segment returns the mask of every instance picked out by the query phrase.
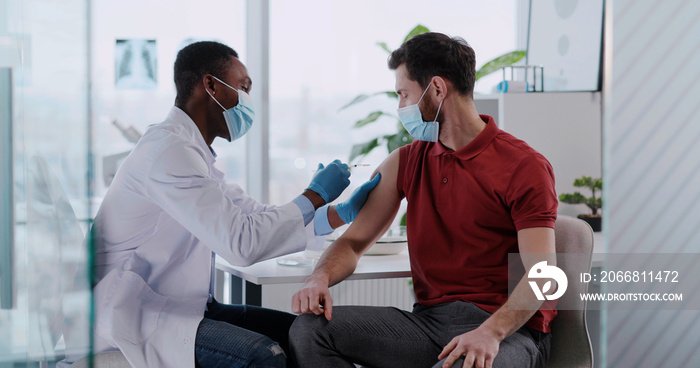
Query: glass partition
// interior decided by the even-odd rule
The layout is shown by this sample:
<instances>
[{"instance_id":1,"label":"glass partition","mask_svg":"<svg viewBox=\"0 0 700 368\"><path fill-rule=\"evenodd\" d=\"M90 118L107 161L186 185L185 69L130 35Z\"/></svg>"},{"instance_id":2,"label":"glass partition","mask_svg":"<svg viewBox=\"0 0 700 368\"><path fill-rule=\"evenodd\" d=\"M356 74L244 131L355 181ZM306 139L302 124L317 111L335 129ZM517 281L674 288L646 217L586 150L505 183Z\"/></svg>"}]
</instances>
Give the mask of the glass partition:
<instances>
[{"instance_id":1,"label":"glass partition","mask_svg":"<svg viewBox=\"0 0 700 368\"><path fill-rule=\"evenodd\" d=\"M67 354L86 355L90 352L91 308L89 243L85 241L85 234L116 169L147 126L163 120L174 102L173 62L180 48L196 40L217 40L232 46L245 62L245 5L243 0L174 4L169 1L102 1L68 0L50 2L38 0L0 0L0 134L2 179L0 183L0 231L0 366L31 366L59 361ZM245 143L228 144L218 139L214 146L219 156L217 164L227 175L227 179L245 184Z\"/></svg>"},{"instance_id":2,"label":"glass partition","mask_svg":"<svg viewBox=\"0 0 700 368\"><path fill-rule=\"evenodd\" d=\"M4 148L2 174L5 181L0 190L4 226L1 247L3 258L0 321L0 365L19 366L51 362L62 359L66 353L87 354L90 348L91 296L89 280L89 247L84 238L89 222L90 167L89 162L87 0L66 0L59 2L32 0L0 0L0 68L4 74L0 81L2 113L0 128Z\"/></svg>"}]
</instances>

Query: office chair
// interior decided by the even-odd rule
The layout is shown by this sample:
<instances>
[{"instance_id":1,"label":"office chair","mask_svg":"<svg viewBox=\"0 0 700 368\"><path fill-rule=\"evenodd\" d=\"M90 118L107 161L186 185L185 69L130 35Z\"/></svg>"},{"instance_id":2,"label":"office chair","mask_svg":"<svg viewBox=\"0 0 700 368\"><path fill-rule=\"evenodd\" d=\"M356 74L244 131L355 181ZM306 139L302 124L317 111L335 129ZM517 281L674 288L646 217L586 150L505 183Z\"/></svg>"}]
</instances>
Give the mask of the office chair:
<instances>
[{"instance_id":1,"label":"office chair","mask_svg":"<svg viewBox=\"0 0 700 368\"><path fill-rule=\"evenodd\" d=\"M559 310L551 325L552 338L550 356L547 368L593 368L593 354L586 321L586 301L582 301L578 294L587 292L587 283L570 282L566 292L559 301L560 305L566 305L568 310ZM593 246L593 232L590 226L582 220L567 216L559 215L555 224L555 245L557 254L577 253L585 256L572 258L558 257L557 266L563 270L569 280L578 280L580 274L584 272L590 272Z\"/></svg>"}]
</instances>

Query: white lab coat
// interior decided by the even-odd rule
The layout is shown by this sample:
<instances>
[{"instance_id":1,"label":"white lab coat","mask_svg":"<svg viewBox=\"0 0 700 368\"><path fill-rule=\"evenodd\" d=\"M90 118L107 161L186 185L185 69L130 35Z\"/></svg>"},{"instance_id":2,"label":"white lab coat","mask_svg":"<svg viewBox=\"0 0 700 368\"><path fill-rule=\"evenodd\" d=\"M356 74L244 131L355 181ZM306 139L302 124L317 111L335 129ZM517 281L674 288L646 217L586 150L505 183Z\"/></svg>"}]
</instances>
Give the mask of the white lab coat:
<instances>
[{"instance_id":1,"label":"white lab coat","mask_svg":"<svg viewBox=\"0 0 700 368\"><path fill-rule=\"evenodd\" d=\"M224 174L213 166L215 158L194 123L184 111L174 106L165 121L149 128L117 172L95 219L98 285L94 288L96 312L95 324L97 352L120 348L133 367L193 367L196 330L203 316L210 291L213 251L234 265L249 265L259 261L302 250L306 247L309 236L313 237L313 222L306 231L299 206L291 202L280 206L261 205L252 199L238 186L224 183Z\"/></svg>"}]
</instances>

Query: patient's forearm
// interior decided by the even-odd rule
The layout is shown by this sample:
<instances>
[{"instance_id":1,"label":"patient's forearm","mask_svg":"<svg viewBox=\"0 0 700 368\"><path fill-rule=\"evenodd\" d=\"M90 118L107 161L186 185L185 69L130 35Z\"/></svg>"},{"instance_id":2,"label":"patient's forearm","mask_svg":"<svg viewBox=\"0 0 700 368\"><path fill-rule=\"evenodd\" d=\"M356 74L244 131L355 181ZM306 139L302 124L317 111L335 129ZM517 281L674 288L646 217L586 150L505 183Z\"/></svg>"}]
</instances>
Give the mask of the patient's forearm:
<instances>
[{"instance_id":1,"label":"patient's forearm","mask_svg":"<svg viewBox=\"0 0 700 368\"><path fill-rule=\"evenodd\" d=\"M514 289L508 300L505 304L483 323L481 327L489 330L501 341L513 333L525 324L536 312L543 302L538 300L530 288L524 277Z\"/></svg>"},{"instance_id":2,"label":"patient's forearm","mask_svg":"<svg viewBox=\"0 0 700 368\"><path fill-rule=\"evenodd\" d=\"M349 276L353 273L357 265L358 260L360 256L354 251L350 245L350 241L340 238L334 242L322 256L312 274L306 281L315 280L327 283L329 287L335 285Z\"/></svg>"},{"instance_id":3,"label":"patient's forearm","mask_svg":"<svg viewBox=\"0 0 700 368\"><path fill-rule=\"evenodd\" d=\"M507 302L479 327L486 329L499 339L499 341L510 335L525 324L536 312L541 306L543 302L537 299L529 284L527 274L520 280L508 298ZM545 260L549 265L556 265L556 256L554 250L554 230L550 228L540 227L538 228L528 228L518 231L519 250L525 270L529 270L536 264ZM554 285L556 289L556 284L553 280Z\"/></svg>"}]
</instances>

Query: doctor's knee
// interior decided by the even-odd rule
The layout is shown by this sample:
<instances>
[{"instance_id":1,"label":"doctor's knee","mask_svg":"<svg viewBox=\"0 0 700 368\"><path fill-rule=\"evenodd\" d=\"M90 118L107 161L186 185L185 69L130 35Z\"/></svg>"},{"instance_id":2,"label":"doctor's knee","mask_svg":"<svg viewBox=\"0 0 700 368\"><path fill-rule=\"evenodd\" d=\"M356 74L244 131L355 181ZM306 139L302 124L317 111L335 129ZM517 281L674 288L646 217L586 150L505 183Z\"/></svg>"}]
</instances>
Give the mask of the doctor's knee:
<instances>
[{"instance_id":1,"label":"doctor's knee","mask_svg":"<svg viewBox=\"0 0 700 368\"><path fill-rule=\"evenodd\" d=\"M269 339L262 339L251 348L248 359L251 367L261 367L282 368L286 367L286 363L287 357L282 347L277 343Z\"/></svg>"}]
</instances>

